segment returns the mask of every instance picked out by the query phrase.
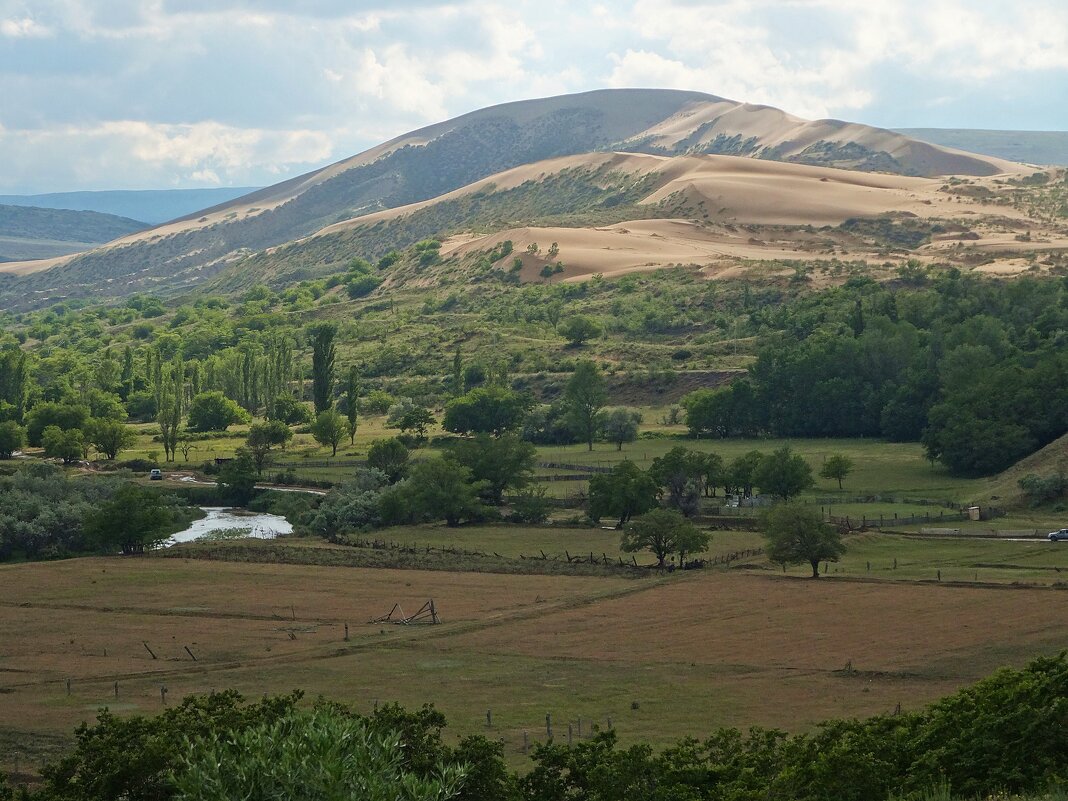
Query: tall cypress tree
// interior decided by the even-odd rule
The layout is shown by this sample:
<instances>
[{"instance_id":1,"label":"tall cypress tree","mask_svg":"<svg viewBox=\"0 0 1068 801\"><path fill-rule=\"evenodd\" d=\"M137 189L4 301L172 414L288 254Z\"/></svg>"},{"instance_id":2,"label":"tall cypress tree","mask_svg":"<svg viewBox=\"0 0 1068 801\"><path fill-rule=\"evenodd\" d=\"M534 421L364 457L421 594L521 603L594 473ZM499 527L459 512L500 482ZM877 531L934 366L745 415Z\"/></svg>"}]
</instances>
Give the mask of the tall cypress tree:
<instances>
[{"instance_id":1,"label":"tall cypress tree","mask_svg":"<svg viewBox=\"0 0 1068 801\"><path fill-rule=\"evenodd\" d=\"M334 341L337 331L337 325L325 323L309 329L312 339L312 366L313 400L314 408L317 415L331 408L333 404L333 389L335 377L335 346Z\"/></svg>"}]
</instances>

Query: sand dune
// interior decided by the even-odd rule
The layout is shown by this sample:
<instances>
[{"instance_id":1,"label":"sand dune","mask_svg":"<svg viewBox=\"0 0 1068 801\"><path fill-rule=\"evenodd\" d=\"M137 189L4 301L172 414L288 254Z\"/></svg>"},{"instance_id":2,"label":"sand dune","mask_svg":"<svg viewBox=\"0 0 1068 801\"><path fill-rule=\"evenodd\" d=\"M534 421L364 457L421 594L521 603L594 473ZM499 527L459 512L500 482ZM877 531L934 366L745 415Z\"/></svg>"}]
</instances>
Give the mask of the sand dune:
<instances>
[{"instance_id":1,"label":"sand dune","mask_svg":"<svg viewBox=\"0 0 1068 801\"><path fill-rule=\"evenodd\" d=\"M532 256L524 252L530 244L537 243L544 251L554 241L559 247L559 260L566 266L560 280L578 280L596 274L612 276L676 265L697 265L714 271L733 268L739 259L831 259L834 255L807 253L786 243L754 243L749 233L729 233L690 221L673 219L631 221L597 228L529 227L513 229L474 239L463 237L447 242L443 250L444 255L463 255L491 249L505 240L511 240L524 265L521 278L526 281L541 280L538 274L547 261L543 256Z\"/></svg>"},{"instance_id":2,"label":"sand dune","mask_svg":"<svg viewBox=\"0 0 1068 801\"><path fill-rule=\"evenodd\" d=\"M552 159L505 171L434 199L383 211L334 224L316 233L316 237L403 217L433 205L480 192L506 190L571 169L621 173L639 178L656 174L656 189L640 203L647 204L684 201L695 213L700 210L713 220L762 225L835 225L856 216L871 216L896 211L912 212L920 216L938 216L932 207L951 204L956 212L961 206L936 190L943 184L939 180L857 172L729 156L687 156L671 158L653 155L615 152L577 155Z\"/></svg>"}]
</instances>

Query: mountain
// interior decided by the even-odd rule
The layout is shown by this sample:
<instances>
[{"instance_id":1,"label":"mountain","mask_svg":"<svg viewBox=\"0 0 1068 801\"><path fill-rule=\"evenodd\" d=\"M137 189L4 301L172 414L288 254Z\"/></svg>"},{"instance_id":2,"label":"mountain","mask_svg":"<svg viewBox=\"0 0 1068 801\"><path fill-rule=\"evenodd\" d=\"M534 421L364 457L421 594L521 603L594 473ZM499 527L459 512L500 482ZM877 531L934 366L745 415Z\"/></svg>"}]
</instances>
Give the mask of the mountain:
<instances>
[{"instance_id":1,"label":"mountain","mask_svg":"<svg viewBox=\"0 0 1068 801\"><path fill-rule=\"evenodd\" d=\"M254 186L220 188L160 190L115 190L68 192L27 195L0 195L0 204L81 211L91 211L141 220L154 225L182 217L200 209L226 202L257 190Z\"/></svg>"},{"instance_id":2,"label":"mountain","mask_svg":"<svg viewBox=\"0 0 1068 801\"><path fill-rule=\"evenodd\" d=\"M156 290L194 285L246 255L294 241L338 222L435 198L497 173L547 159L580 154L625 151L663 157L723 154L812 166L919 176L960 175L985 176L1017 170L1016 165L923 143L886 130L832 120L806 121L770 107L741 103L701 93L650 89L619 89L517 102L488 108L412 132L333 165L213 207L56 264L12 266L8 272L26 274L50 266L44 275L30 275L10 285L6 296L25 299L27 289L39 295L108 293L121 295L150 286Z\"/></svg>"},{"instance_id":3,"label":"mountain","mask_svg":"<svg viewBox=\"0 0 1068 801\"><path fill-rule=\"evenodd\" d=\"M0 262L17 261L31 259L47 259L79 252L149 227L146 223L123 217L95 212L62 210L9 205L0 205Z\"/></svg>"},{"instance_id":4,"label":"mountain","mask_svg":"<svg viewBox=\"0 0 1068 801\"><path fill-rule=\"evenodd\" d=\"M473 278L510 267L518 257L521 280L539 280L546 263L563 263L562 281L597 274L608 276L682 264L699 266L708 276L735 270L741 261L830 262L846 258L880 263L915 256L988 272L995 267L1010 274L1028 269L1024 253L1059 252L1068 248L1068 237L1048 220L1034 219L1029 204L1012 204L1022 182L1001 176L977 179L919 178L716 155L661 156L615 152L560 157L510 169L436 198L335 223L307 237L248 256L221 268L209 287L232 292L262 281L276 286L344 271L354 255L373 260L427 238L443 239L444 265L436 269L387 271L387 287L403 282L461 281L465 264Z\"/></svg>"},{"instance_id":5,"label":"mountain","mask_svg":"<svg viewBox=\"0 0 1068 801\"><path fill-rule=\"evenodd\" d=\"M1041 165L1068 166L1068 131L1021 131L966 129L916 128L896 129L898 133L917 139L945 147L954 148L1023 163Z\"/></svg>"}]
</instances>

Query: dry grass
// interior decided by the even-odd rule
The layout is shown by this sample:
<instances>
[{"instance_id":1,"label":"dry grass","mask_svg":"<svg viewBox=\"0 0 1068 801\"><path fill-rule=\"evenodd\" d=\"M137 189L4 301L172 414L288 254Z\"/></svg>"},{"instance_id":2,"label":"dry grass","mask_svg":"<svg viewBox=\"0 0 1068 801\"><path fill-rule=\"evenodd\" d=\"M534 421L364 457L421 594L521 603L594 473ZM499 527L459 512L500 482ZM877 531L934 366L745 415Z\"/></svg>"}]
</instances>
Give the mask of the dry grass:
<instances>
[{"instance_id":1,"label":"dry grass","mask_svg":"<svg viewBox=\"0 0 1068 801\"><path fill-rule=\"evenodd\" d=\"M494 709L495 736L504 737L511 758L518 761L524 730L533 741L544 734L544 715L553 714L557 737L565 736L568 723L612 720L624 738L663 742L723 725L767 725L799 730L827 717L862 715L917 706L1006 664L1017 664L1060 647L1068 636L1060 593L1053 590L973 588L839 580L810 581L734 571L641 580L383 570L150 559L85 559L0 567L0 746L17 743L26 760L39 762L47 746L106 704L119 711L150 712L160 709L160 685L167 685L171 702L189 693L232 686L252 696L300 688L369 709L375 700L438 704L459 733L483 730L485 709ZM410 613L433 596L445 621L438 627L365 624L399 602ZM152 660L141 642L147 640L160 658ZM344 622L350 622L350 641L344 641Z\"/></svg>"}]
</instances>

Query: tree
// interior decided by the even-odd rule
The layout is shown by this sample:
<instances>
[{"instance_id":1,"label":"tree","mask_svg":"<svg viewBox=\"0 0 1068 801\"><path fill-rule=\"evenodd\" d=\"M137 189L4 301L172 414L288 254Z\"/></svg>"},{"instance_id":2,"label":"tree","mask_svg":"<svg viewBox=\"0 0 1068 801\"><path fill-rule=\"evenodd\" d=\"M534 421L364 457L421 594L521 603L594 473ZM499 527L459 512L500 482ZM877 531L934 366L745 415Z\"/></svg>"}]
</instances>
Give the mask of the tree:
<instances>
[{"instance_id":1,"label":"tree","mask_svg":"<svg viewBox=\"0 0 1068 801\"><path fill-rule=\"evenodd\" d=\"M312 384L313 404L316 415L320 415L333 406L333 392L335 364L335 345L334 341L337 331L337 326L331 323L324 323L310 328L312 343Z\"/></svg>"},{"instance_id":2,"label":"tree","mask_svg":"<svg viewBox=\"0 0 1068 801\"><path fill-rule=\"evenodd\" d=\"M62 459L64 464L70 464L82 458L85 446L85 438L83 432L79 429L61 429L57 426L49 426L44 429L41 439L45 455L49 457Z\"/></svg>"},{"instance_id":3,"label":"tree","mask_svg":"<svg viewBox=\"0 0 1068 801\"><path fill-rule=\"evenodd\" d=\"M112 497L97 508L85 522L86 534L102 548L119 548L124 555L143 552L147 548L156 547L167 539L172 516L171 512L163 503L158 493L128 482L118 489Z\"/></svg>"},{"instance_id":4,"label":"tree","mask_svg":"<svg viewBox=\"0 0 1068 801\"><path fill-rule=\"evenodd\" d=\"M851 459L841 454L833 454L827 458L822 467L819 474L822 478L829 479L835 479L838 481L839 489L842 489L842 483L844 478L852 471L854 464Z\"/></svg>"},{"instance_id":5,"label":"tree","mask_svg":"<svg viewBox=\"0 0 1068 801\"><path fill-rule=\"evenodd\" d=\"M605 439L617 445L617 451L621 451L624 443L632 442L636 440L638 432L638 427L642 420L642 414L637 410L620 407L606 411L600 418L602 431Z\"/></svg>"},{"instance_id":6,"label":"tree","mask_svg":"<svg viewBox=\"0 0 1068 801\"><path fill-rule=\"evenodd\" d=\"M505 489L522 489L532 480L536 454L535 446L521 440L514 434L507 434L495 439L487 434L480 434L472 439L462 440L453 444L446 457L471 470L472 479L483 484L485 497L496 506L502 503Z\"/></svg>"},{"instance_id":7,"label":"tree","mask_svg":"<svg viewBox=\"0 0 1068 801\"><path fill-rule=\"evenodd\" d=\"M391 406L387 415L386 427L400 429L402 433L413 431L420 440L425 439L428 427L436 423L436 419L428 409L418 405L406 398Z\"/></svg>"},{"instance_id":8,"label":"tree","mask_svg":"<svg viewBox=\"0 0 1068 801\"><path fill-rule=\"evenodd\" d=\"M367 459L368 467L379 470L384 473L391 484L399 481L407 475L409 459L409 450L401 441L395 438L376 440L372 442L368 451Z\"/></svg>"},{"instance_id":9,"label":"tree","mask_svg":"<svg viewBox=\"0 0 1068 801\"><path fill-rule=\"evenodd\" d=\"M788 445L785 445L760 461L753 474L753 482L765 493L771 494L784 500L788 500L814 484L811 468L801 455L793 453Z\"/></svg>"},{"instance_id":10,"label":"tree","mask_svg":"<svg viewBox=\"0 0 1068 801\"><path fill-rule=\"evenodd\" d=\"M340 413L333 409L328 409L320 413L311 427L311 432L316 441L325 446L331 446L332 454L336 456L338 445L348 433L348 424L346 420Z\"/></svg>"},{"instance_id":11,"label":"tree","mask_svg":"<svg viewBox=\"0 0 1068 801\"><path fill-rule=\"evenodd\" d=\"M34 405L25 416L28 443L32 446L41 446L43 432L46 427L53 426L66 430L83 428L90 417L90 410L87 405L49 402Z\"/></svg>"},{"instance_id":12,"label":"tree","mask_svg":"<svg viewBox=\"0 0 1068 801\"><path fill-rule=\"evenodd\" d=\"M734 459L728 468L723 474L722 481L726 492L739 494L747 498L751 496L754 484L754 476L758 467L765 459L764 454L757 450L753 450Z\"/></svg>"},{"instance_id":13,"label":"tree","mask_svg":"<svg viewBox=\"0 0 1068 801\"><path fill-rule=\"evenodd\" d=\"M121 450L131 447L136 441L136 434L123 423L113 420L101 419L92 419L88 422L86 431L88 441L109 461L116 459Z\"/></svg>"},{"instance_id":14,"label":"tree","mask_svg":"<svg viewBox=\"0 0 1068 801\"><path fill-rule=\"evenodd\" d=\"M462 434L487 433L496 436L520 428L533 403L531 396L501 386L477 387L446 403L442 426L449 431Z\"/></svg>"},{"instance_id":15,"label":"tree","mask_svg":"<svg viewBox=\"0 0 1068 801\"><path fill-rule=\"evenodd\" d=\"M254 492L257 478L257 473L255 460L252 454L247 448L241 447L236 450L234 458L222 464L217 479L217 484L220 491L234 506L246 506L251 499Z\"/></svg>"},{"instance_id":16,"label":"tree","mask_svg":"<svg viewBox=\"0 0 1068 801\"><path fill-rule=\"evenodd\" d=\"M358 418L359 408L358 404L359 386L359 369L355 366L351 366L346 377L345 393L346 401L346 414L348 425L348 431L350 439L350 444L354 444L355 437L358 425Z\"/></svg>"},{"instance_id":17,"label":"tree","mask_svg":"<svg viewBox=\"0 0 1068 801\"><path fill-rule=\"evenodd\" d=\"M714 453L704 452L706 453L695 453L694 458L696 466L699 471L701 483L706 497L710 496L715 497L717 488L723 481L725 469L722 457Z\"/></svg>"},{"instance_id":18,"label":"tree","mask_svg":"<svg viewBox=\"0 0 1068 801\"><path fill-rule=\"evenodd\" d=\"M568 422L575 434L588 444L588 450L592 451L593 443L598 431L600 413L607 400L605 381L600 371L592 361L585 360L578 363L572 376L565 387L564 400Z\"/></svg>"},{"instance_id":19,"label":"tree","mask_svg":"<svg viewBox=\"0 0 1068 801\"><path fill-rule=\"evenodd\" d=\"M654 509L634 519L627 524L621 538L621 550L630 554L648 549L656 557L658 567L664 568L666 557L673 553L679 553L681 567L685 554L702 552L708 545L709 535L699 530L676 511L667 509Z\"/></svg>"},{"instance_id":20,"label":"tree","mask_svg":"<svg viewBox=\"0 0 1068 801\"><path fill-rule=\"evenodd\" d=\"M161 440L165 450L166 461L173 461L175 457L184 409L185 393L184 367L180 353L176 353L167 370L162 371L159 386L157 390L157 422L160 427Z\"/></svg>"},{"instance_id":21,"label":"tree","mask_svg":"<svg viewBox=\"0 0 1068 801\"><path fill-rule=\"evenodd\" d=\"M250 427L246 443L256 465L257 473L261 474L263 469L268 463L270 459L270 452L274 446L284 447L293 438L293 431L280 419L254 424Z\"/></svg>"},{"instance_id":22,"label":"tree","mask_svg":"<svg viewBox=\"0 0 1068 801\"><path fill-rule=\"evenodd\" d=\"M278 420L288 425L298 425L311 422L313 418L311 410L303 403L288 393L283 393L275 398L273 405L273 415L271 419Z\"/></svg>"},{"instance_id":23,"label":"tree","mask_svg":"<svg viewBox=\"0 0 1068 801\"><path fill-rule=\"evenodd\" d=\"M20 450L24 447L26 440L26 433L25 429L12 419L4 422L0 423L0 459L8 459L16 452Z\"/></svg>"},{"instance_id":24,"label":"tree","mask_svg":"<svg viewBox=\"0 0 1068 801\"><path fill-rule=\"evenodd\" d=\"M597 321L581 315L576 315L560 323L557 330L573 347L579 347L587 341L601 335L603 329Z\"/></svg>"},{"instance_id":25,"label":"tree","mask_svg":"<svg viewBox=\"0 0 1068 801\"><path fill-rule=\"evenodd\" d=\"M220 391L210 391L195 396L190 404L188 416L188 422L189 428L195 431L225 431L231 424L248 423L251 418L248 412Z\"/></svg>"},{"instance_id":26,"label":"tree","mask_svg":"<svg viewBox=\"0 0 1068 801\"><path fill-rule=\"evenodd\" d=\"M182 452L184 461L188 462L189 460L190 452L197 450L197 447L192 437L187 433L179 434L177 445L178 449Z\"/></svg>"},{"instance_id":27,"label":"tree","mask_svg":"<svg viewBox=\"0 0 1068 801\"><path fill-rule=\"evenodd\" d=\"M416 772L411 769L409 749L399 732L383 732L371 720L358 719L335 708L323 706L311 711L295 711L280 719L239 730L217 732L194 740L182 754L174 778L177 801L228 801L239 798L260 801L268 799L304 799L308 801L334 801L338 799L359 799L363 801L443 801L457 796L466 776L466 768L442 764L437 771Z\"/></svg>"},{"instance_id":28,"label":"tree","mask_svg":"<svg viewBox=\"0 0 1068 801\"><path fill-rule=\"evenodd\" d=\"M616 528L620 528L634 516L642 514L658 506L658 488L654 479L632 462L624 461L614 466L611 472L593 475L589 482L589 516L596 522L606 515L619 519Z\"/></svg>"},{"instance_id":29,"label":"tree","mask_svg":"<svg viewBox=\"0 0 1068 801\"><path fill-rule=\"evenodd\" d=\"M819 562L824 561L837 561L846 550L839 533L835 527L822 521L820 512L812 508L795 504L782 504L771 508L766 514L763 521L764 535L768 542L767 554L771 561L782 565L807 563L811 565L813 578L819 578Z\"/></svg>"},{"instance_id":30,"label":"tree","mask_svg":"<svg viewBox=\"0 0 1068 801\"><path fill-rule=\"evenodd\" d=\"M432 457L413 464L408 478L383 493L383 519L387 522L398 522L438 520L444 519L448 527L457 527L461 520L479 519L485 511L478 499L478 488L472 481L471 470L441 457Z\"/></svg>"},{"instance_id":31,"label":"tree","mask_svg":"<svg viewBox=\"0 0 1068 801\"><path fill-rule=\"evenodd\" d=\"M688 517L697 513L704 466L699 455L677 445L663 456L654 459L649 469L649 474L667 493L667 503Z\"/></svg>"}]
</instances>

